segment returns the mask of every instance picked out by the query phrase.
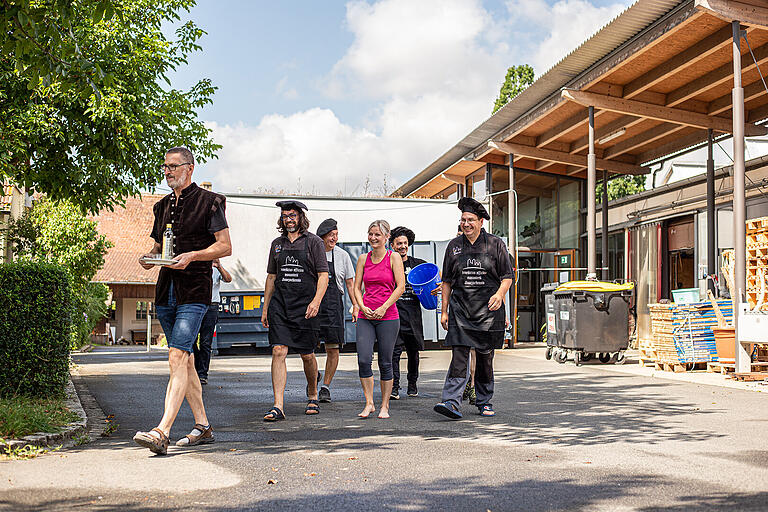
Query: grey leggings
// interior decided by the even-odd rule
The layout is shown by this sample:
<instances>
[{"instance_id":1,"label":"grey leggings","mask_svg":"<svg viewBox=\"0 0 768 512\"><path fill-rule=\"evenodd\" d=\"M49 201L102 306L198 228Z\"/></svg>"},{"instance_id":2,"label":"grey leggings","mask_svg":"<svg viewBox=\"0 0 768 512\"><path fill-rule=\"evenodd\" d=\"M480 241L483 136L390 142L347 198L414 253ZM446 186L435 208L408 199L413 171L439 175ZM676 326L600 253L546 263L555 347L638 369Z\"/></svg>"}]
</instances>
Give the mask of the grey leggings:
<instances>
[{"instance_id":1,"label":"grey leggings","mask_svg":"<svg viewBox=\"0 0 768 512\"><path fill-rule=\"evenodd\" d=\"M378 363L380 374L380 380L393 380L392 357L400 325L400 319L384 320L371 320L360 318L357 321L357 349L359 372L359 378L368 378L373 376L372 367L374 342L378 341Z\"/></svg>"}]
</instances>

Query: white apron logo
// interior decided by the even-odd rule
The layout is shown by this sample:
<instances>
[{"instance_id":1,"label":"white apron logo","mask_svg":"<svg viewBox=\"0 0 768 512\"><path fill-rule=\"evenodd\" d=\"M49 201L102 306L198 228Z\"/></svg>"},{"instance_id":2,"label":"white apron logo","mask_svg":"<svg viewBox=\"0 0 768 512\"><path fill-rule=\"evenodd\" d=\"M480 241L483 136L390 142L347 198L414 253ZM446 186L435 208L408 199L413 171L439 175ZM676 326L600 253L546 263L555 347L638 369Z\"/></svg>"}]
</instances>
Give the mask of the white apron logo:
<instances>
[{"instance_id":1,"label":"white apron logo","mask_svg":"<svg viewBox=\"0 0 768 512\"><path fill-rule=\"evenodd\" d=\"M466 268L481 268L482 270L482 264L480 260L473 258L468 258L466 262Z\"/></svg>"},{"instance_id":2,"label":"white apron logo","mask_svg":"<svg viewBox=\"0 0 768 512\"><path fill-rule=\"evenodd\" d=\"M298 266L300 266L299 261L298 259L292 256L287 256L285 261L285 265Z\"/></svg>"}]
</instances>

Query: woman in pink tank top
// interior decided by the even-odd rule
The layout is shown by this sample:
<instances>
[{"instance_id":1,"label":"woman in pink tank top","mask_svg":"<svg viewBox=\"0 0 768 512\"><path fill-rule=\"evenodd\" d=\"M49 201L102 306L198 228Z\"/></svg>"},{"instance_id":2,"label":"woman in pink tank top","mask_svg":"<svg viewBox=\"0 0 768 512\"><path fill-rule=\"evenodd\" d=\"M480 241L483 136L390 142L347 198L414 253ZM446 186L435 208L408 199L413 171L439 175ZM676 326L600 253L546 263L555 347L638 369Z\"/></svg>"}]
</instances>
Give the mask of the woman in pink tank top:
<instances>
[{"instance_id":1,"label":"woman in pink tank top","mask_svg":"<svg viewBox=\"0 0 768 512\"><path fill-rule=\"evenodd\" d=\"M372 370L373 351L374 343L378 342L378 361L382 399L379 418L389 418L389 401L393 383L392 358L400 323L396 302L405 289L405 276L401 257L386 248L386 242L389 238L390 228L386 221L378 220L370 224L368 231L368 240L372 250L358 259L354 287L354 292L357 303L361 305L359 316L357 322L357 347L359 374L365 399L365 407L358 417L367 418L375 409L373 394L374 382Z\"/></svg>"}]
</instances>

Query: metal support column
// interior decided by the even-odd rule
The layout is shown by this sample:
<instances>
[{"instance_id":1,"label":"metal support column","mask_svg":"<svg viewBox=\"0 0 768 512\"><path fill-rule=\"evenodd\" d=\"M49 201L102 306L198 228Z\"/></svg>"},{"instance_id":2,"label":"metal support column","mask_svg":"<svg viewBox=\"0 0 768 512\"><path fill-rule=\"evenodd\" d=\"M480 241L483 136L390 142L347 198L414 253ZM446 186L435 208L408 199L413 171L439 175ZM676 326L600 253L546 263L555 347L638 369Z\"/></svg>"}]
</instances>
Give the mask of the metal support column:
<instances>
[{"instance_id":1,"label":"metal support column","mask_svg":"<svg viewBox=\"0 0 768 512\"><path fill-rule=\"evenodd\" d=\"M149 352L151 351L152 325L152 316L151 314L152 302L146 302L147 312L147 324L146 347L146 351Z\"/></svg>"},{"instance_id":2,"label":"metal support column","mask_svg":"<svg viewBox=\"0 0 768 512\"><path fill-rule=\"evenodd\" d=\"M608 229L608 189L607 184L608 174L608 170L603 170L602 197L601 204L602 202L602 231L601 244L602 256L601 263L603 268L602 273L602 281L609 281L609 276Z\"/></svg>"},{"instance_id":3,"label":"metal support column","mask_svg":"<svg viewBox=\"0 0 768 512\"><path fill-rule=\"evenodd\" d=\"M740 372L749 372L751 367L749 355L739 342L739 332L738 313L746 291L746 225L745 182L745 153L744 124L745 120L744 103L744 91L742 85L741 54L740 46L741 28L738 21L732 21L734 85L732 90L733 140L733 169L734 173L733 184L733 231L735 264L734 277L734 284L736 295L733 303L734 311L736 370Z\"/></svg>"},{"instance_id":4,"label":"metal support column","mask_svg":"<svg viewBox=\"0 0 768 512\"><path fill-rule=\"evenodd\" d=\"M517 342L518 322L518 286L519 266L517 244L517 197L515 189L514 155L509 153L509 176L508 209L508 240L509 250L514 258L514 282L512 287L510 287L510 318L512 325L512 335L511 348Z\"/></svg>"},{"instance_id":5,"label":"metal support column","mask_svg":"<svg viewBox=\"0 0 768 512\"><path fill-rule=\"evenodd\" d=\"M706 217L707 221L707 274L711 276L717 273L716 227L715 212L715 189L713 149L713 130L708 128L708 156L706 165L707 171L707 213ZM708 287L714 295L717 293L714 280L708 278Z\"/></svg>"},{"instance_id":6,"label":"metal support column","mask_svg":"<svg viewBox=\"0 0 768 512\"><path fill-rule=\"evenodd\" d=\"M587 158L587 251L587 279L597 279L596 270L596 166L595 143L594 112L594 106L588 106L589 118L589 152Z\"/></svg>"},{"instance_id":7,"label":"metal support column","mask_svg":"<svg viewBox=\"0 0 768 512\"><path fill-rule=\"evenodd\" d=\"M490 233L493 233L493 228L495 221L493 213L492 200L492 164L486 162L485 177L485 183L486 197L488 204L488 208L487 208L490 218L487 231Z\"/></svg>"}]
</instances>

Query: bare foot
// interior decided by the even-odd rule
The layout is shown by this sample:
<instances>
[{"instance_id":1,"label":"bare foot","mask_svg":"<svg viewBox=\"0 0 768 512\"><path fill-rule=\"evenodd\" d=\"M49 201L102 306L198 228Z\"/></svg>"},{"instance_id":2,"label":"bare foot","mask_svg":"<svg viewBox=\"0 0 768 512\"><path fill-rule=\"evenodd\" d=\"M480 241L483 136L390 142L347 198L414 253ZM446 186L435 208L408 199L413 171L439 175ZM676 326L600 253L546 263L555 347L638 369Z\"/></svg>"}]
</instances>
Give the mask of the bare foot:
<instances>
[{"instance_id":1,"label":"bare foot","mask_svg":"<svg viewBox=\"0 0 768 512\"><path fill-rule=\"evenodd\" d=\"M362 412L357 415L361 418L368 418L371 413L375 412L375 405L371 404L367 404L369 405L366 405Z\"/></svg>"},{"instance_id":2,"label":"bare foot","mask_svg":"<svg viewBox=\"0 0 768 512\"><path fill-rule=\"evenodd\" d=\"M382 408L378 416L379 419L386 419L390 418L390 416L388 412L388 409Z\"/></svg>"}]
</instances>

